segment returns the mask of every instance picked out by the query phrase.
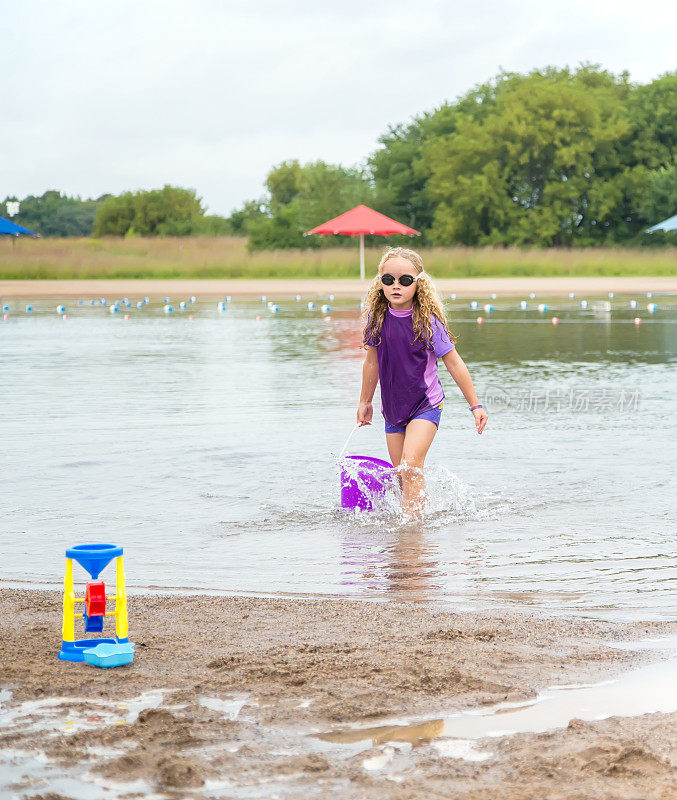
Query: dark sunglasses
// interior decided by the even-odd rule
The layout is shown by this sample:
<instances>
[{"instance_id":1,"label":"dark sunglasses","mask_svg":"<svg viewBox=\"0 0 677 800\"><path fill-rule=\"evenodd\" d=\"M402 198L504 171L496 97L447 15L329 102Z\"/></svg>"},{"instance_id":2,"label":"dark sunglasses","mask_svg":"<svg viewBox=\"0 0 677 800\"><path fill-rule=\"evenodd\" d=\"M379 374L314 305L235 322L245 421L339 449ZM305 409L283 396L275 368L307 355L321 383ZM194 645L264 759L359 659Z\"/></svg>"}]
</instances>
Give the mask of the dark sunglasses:
<instances>
[{"instance_id":1,"label":"dark sunglasses","mask_svg":"<svg viewBox=\"0 0 677 800\"><path fill-rule=\"evenodd\" d=\"M393 285L397 280L401 286L406 287L412 286L413 282L417 280L419 276L415 277L407 274L403 275L398 279L392 275L388 273L381 275L381 282L385 285L389 286Z\"/></svg>"}]
</instances>

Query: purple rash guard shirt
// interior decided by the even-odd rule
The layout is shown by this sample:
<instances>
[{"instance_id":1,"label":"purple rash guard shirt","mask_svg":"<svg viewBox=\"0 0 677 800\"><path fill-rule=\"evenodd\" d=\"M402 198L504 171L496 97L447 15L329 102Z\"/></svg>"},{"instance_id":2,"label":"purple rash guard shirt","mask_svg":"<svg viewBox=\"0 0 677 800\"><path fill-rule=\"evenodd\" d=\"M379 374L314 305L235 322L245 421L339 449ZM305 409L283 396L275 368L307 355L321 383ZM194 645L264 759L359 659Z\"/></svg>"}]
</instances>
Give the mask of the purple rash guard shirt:
<instances>
[{"instance_id":1,"label":"purple rash guard shirt","mask_svg":"<svg viewBox=\"0 0 677 800\"><path fill-rule=\"evenodd\" d=\"M455 347L437 318L432 317L432 350L421 339L414 341L413 320L413 309L402 311L393 309L389 306L382 325L380 342L377 346L371 339L364 343L376 348L381 389L381 407L384 418L392 426L404 426L414 417L439 406L445 397L437 372L437 359L443 357Z\"/></svg>"}]
</instances>

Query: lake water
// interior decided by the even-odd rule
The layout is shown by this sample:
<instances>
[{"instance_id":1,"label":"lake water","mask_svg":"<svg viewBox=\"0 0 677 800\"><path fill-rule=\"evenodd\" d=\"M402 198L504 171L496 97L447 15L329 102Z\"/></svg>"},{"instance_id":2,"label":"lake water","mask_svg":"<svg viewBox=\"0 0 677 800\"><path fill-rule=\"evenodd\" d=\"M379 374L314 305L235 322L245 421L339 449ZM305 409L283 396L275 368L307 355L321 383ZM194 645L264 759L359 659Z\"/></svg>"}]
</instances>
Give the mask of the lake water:
<instances>
[{"instance_id":1,"label":"lake water","mask_svg":"<svg viewBox=\"0 0 677 800\"><path fill-rule=\"evenodd\" d=\"M467 301L446 301L450 327L490 417L485 433L478 437L465 401L440 361L440 374L447 396L440 430L426 459L430 506L423 522L404 524L390 511L357 514L341 512L336 458L354 424L362 361L358 299L333 301L330 322L305 302L328 302L326 298L280 299L277 315L259 301L235 300L221 313L214 300L200 301L168 317L159 302L110 314L108 307L66 301L68 320L55 313L56 302L12 303L8 318L0 321L0 398L3 410L0 580L5 585L57 585L62 582L64 547L93 541L123 544L129 586L286 596L323 595L441 601L463 609L512 604L606 618L674 618L677 601L675 500L677 296L636 297L638 310L628 308L629 295L612 298L610 310L581 309L578 299L536 297L521 311L518 298L476 299L496 306L492 312L471 311ZM374 425L355 432L347 452L387 458L382 420L376 411ZM648 301L659 305L655 314L646 311Z\"/></svg>"}]
</instances>

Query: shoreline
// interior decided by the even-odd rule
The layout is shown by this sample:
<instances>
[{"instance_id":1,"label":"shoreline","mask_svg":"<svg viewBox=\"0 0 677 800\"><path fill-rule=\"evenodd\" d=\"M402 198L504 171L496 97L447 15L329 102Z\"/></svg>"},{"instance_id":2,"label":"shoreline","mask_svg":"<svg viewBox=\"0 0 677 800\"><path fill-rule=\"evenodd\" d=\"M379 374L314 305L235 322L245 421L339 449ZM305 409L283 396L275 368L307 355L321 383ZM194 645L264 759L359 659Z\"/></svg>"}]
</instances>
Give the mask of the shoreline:
<instances>
[{"instance_id":1,"label":"shoreline","mask_svg":"<svg viewBox=\"0 0 677 800\"><path fill-rule=\"evenodd\" d=\"M147 296L155 298L169 296L223 297L229 295L239 297L255 297L263 294L282 297L292 297L297 294L306 295L324 295L333 294L337 297L359 297L365 294L370 282L353 279L229 279L219 280L205 279L161 280L147 279L99 279L95 280L0 280L0 298L82 298L96 296ZM436 286L444 295L453 292L459 297L486 296L493 292L507 296L525 295L531 292L544 295L566 295L570 292L596 294L616 293L677 292L677 277L563 277L466 278L434 280Z\"/></svg>"},{"instance_id":2,"label":"shoreline","mask_svg":"<svg viewBox=\"0 0 677 800\"><path fill-rule=\"evenodd\" d=\"M134 664L111 670L57 661L61 630L61 592L2 588L0 592L0 690L5 689L3 712L28 702L25 713L0 730L0 743L16 752L43 752L49 767L83 782L87 773L105 781L124 781L130 798L158 792L161 797L273 796L307 798L320 791L340 800L404 800L412 797L523 800L534 797L667 798L677 791L677 757L671 745L677 735L677 713L652 713L637 717L614 716L593 722L572 718L567 726L545 732L495 736L464 744L470 757L451 753L440 745L442 716L501 703L530 703L545 687L595 683L613 678L638 665L662 660L664 653L621 650L607 644L677 634L677 622L598 622L577 618L548 618L526 611L456 612L421 603L162 595L129 595L130 640L137 644ZM46 796L51 787L28 775L26 788ZM357 742L354 729L369 729L371 741ZM398 733L401 722L416 721L407 738ZM509 714L498 725L509 728Z\"/></svg>"}]
</instances>

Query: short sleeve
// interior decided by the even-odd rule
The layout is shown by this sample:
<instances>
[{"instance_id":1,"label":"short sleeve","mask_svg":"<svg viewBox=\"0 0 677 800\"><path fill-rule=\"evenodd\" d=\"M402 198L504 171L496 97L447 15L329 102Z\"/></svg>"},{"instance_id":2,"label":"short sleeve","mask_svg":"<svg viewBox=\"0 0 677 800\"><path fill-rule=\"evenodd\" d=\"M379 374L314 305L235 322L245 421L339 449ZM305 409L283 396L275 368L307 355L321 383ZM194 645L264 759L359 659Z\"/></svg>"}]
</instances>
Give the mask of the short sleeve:
<instances>
[{"instance_id":1,"label":"short sleeve","mask_svg":"<svg viewBox=\"0 0 677 800\"><path fill-rule=\"evenodd\" d=\"M437 358L441 358L454 349L456 348L442 325L436 317L432 317L432 326L433 330L432 343L434 352Z\"/></svg>"}]
</instances>

